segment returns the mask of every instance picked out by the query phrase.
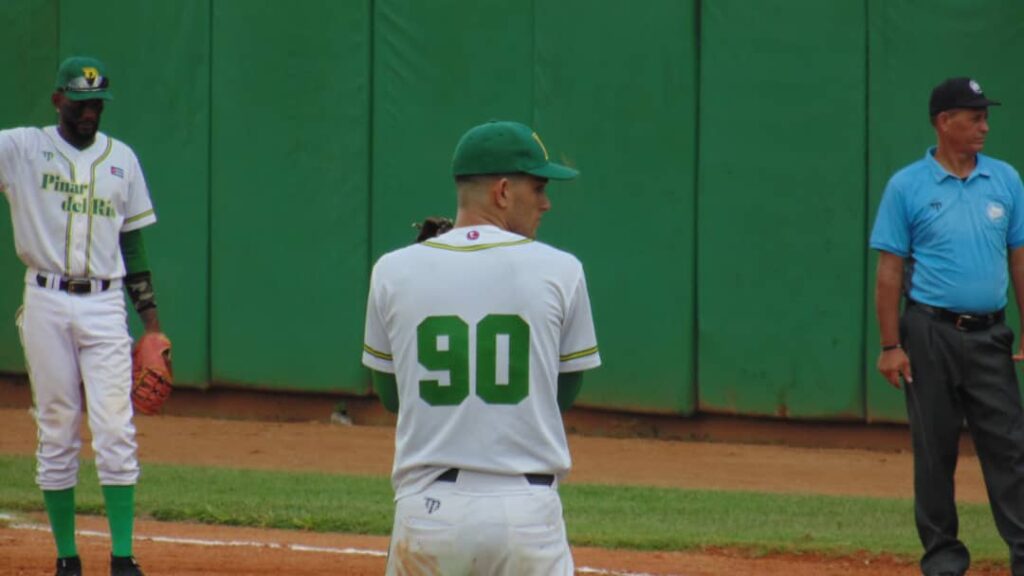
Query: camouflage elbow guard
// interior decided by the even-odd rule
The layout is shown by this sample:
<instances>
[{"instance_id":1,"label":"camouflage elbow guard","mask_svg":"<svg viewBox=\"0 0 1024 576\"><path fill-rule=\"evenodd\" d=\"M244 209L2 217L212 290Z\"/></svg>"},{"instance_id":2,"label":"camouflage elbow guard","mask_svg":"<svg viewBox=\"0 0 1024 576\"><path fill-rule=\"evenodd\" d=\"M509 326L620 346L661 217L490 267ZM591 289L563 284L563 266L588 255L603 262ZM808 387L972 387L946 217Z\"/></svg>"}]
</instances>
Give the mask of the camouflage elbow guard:
<instances>
[{"instance_id":1,"label":"camouflage elbow guard","mask_svg":"<svg viewBox=\"0 0 1024 576\"><path fill-rule=\"evenodd\" d=\"M148 309L156 307L154 288L153 288L151 272L145 271L127 275L124 282L131 300L137 312L140 313Z\"/></svg>"}]
</instances>

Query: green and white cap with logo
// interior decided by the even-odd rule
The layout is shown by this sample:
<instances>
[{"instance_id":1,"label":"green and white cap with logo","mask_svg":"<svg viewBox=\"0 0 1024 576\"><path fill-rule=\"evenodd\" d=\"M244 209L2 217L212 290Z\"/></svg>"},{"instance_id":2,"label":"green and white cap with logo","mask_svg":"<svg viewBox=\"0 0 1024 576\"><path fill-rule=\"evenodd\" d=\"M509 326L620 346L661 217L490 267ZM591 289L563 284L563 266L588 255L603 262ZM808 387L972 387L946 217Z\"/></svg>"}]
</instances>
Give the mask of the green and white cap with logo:
<instances>
[{"instance_id":1,"label":"green and white cap with logo","mask_svg":"<svg viewBox=\"0 0 1024 576\"><path fill-rule=\"evenodd\" d=\"M554 180L567 180L575 178L580 173L572 168L551 162L547 151L539 136L529 127L521 123L509 121L491 121L472 128L462 136L455 150L452 165L454 177L462 176L492 174L508 174L523 173Z\"/></svg>"},{"instance_id":2,"label":"green and white cap with logo","mask_svg":"<svg viewBox=\"0 0 1024 576\"><path fill-rule=\"evenodd\" d=\"M77 101L95 99L112 100L112 95L109 91L109 81L106 75L104 65L95 58L79 56L73 56L63 61L59 68L56 79L56 90L66 95L69 99Z\"/></svg>"}]
</instances>

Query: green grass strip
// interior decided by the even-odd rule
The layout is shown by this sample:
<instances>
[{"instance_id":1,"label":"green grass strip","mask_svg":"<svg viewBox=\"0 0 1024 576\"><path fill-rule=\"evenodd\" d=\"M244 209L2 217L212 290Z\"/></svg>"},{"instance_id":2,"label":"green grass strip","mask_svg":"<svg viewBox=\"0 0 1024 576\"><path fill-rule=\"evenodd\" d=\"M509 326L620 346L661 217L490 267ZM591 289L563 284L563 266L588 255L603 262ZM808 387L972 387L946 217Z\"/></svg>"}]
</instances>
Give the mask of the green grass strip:
<instances>
[{"instance_id":1,"label":"green grass strip","mask_svg":"<svg viewBox=\"0 0 1024 576\"><path fill-rule=\"evenodd\" d=\"M755 554L774 552L813 552L838 555L861 552L916 558L921 553L913 522L913 502L904 500L593 485L566 484L560 488L571 542L576 545L647 550L683 550L717 547L744 548ZM386 478L147 464L137 490L138 514L160 520L198 522L227 525L386 535L390 532L393 508L391 487ZM34 484L34 459L26 456L0 456L0 511L39 511L43 507L41 494ZM996 531L987 505L967 504L960 506L961 534L975 559L1004 562L1008 550ZM102 514L103 504L92 461L82 462L77 507L81 513Z\"/></svg>"}]
</instances>

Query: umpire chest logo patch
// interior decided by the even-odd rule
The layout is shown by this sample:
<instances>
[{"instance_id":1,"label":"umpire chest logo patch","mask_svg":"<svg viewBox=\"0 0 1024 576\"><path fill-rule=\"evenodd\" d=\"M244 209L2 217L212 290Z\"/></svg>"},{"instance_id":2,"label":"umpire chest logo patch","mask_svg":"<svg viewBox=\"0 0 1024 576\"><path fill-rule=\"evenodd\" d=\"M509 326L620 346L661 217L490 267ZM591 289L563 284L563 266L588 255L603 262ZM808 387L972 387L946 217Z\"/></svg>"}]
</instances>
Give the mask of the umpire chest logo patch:
<instances>
[{"instance_id":1,"label":"umpire chest logo patch","mask_svg":"<svg viewBox=\"0 0 1024 576\"><path fill-rule=\"evenodd\" d=\"M1004 207L1000 204L995 202L990 202L987 207L986 213L990 220L995 221L1002 219L1005 215L1005 211Z\"/></svg>"}]
</instances>

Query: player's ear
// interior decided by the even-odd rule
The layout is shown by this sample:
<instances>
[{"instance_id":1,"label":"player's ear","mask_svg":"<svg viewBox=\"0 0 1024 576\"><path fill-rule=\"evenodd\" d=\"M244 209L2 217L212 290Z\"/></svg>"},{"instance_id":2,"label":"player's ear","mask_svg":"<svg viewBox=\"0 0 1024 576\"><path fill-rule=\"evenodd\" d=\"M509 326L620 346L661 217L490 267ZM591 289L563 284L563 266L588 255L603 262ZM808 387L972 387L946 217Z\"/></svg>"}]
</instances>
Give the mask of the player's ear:
<instances>
[{"instance_id":1,"label":"player's ear","mask_svg":"<svg viewBox=\"0 0 1024 576\"><path fill-rule=\"evenodd\" d=\"M492 185L491 193L496 205L502 208L507 208L510 202L509 179L506 177L498 177Z\"/></svg>"},{"instance_id":2,"label":"player's ear","mask_svg":"<svg viewBox=\"0 0 1024 576\"><path fill-rule=\"evenodd\" d=\"M54 91L51 96L51 101L55 108L58 112L63 101L64 95L57 91Z\"/></svg>"},{"instance_id":3,"label":"player's ear","mask_svg":"<svg viewBox=\"0 0 1024 576\"><path fill-rule=\"evenodd\" d=\"M956 110L948 110L946 111L940 112L937 116L936 124L939 129L944 132L948 131L949 122L954 115Z\"/></svg>"}]
</instances>

